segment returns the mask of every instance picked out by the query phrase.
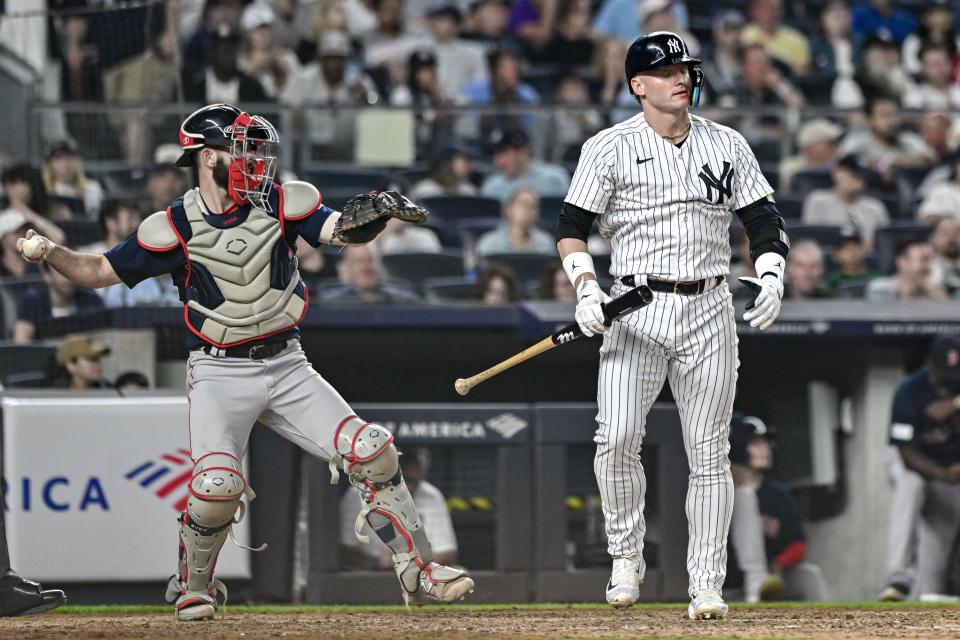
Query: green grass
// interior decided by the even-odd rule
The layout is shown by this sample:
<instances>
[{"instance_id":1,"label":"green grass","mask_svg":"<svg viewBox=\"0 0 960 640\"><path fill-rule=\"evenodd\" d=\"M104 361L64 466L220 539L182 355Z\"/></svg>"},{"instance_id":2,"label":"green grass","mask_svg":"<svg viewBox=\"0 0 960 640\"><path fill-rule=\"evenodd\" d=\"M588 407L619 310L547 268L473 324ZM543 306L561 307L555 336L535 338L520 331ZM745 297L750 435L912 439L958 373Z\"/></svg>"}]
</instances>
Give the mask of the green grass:
<instances>
[{"instance_id":1,"label":"green grass","mask_svg":"<svg viewBox=\"0 0 960 640\"><path fill-rule=\"evenodd\" d=\"M407 611L403 605L238 605L228 604L227 611L231 614L254 613L275 613L282 614L307 613L311 614L397 612ZM821 603L793 602L749 604L741 603L731 603L731 608L809 608L888 609L910 607L938 608L953 607L960 608L960 604L941 603L853 601L834 601ZM473 612L516 610L524 611L577 610L611 610L607 604L471 604L432 607L415 611L450 611ZM171 612L171 605L101 605L97 606L78 605L59 608L51 613L66 615L166 614ZM686 609L687 603L638 603L632 607L636 610L657 610Z\"/></svg>"}]
</instances>

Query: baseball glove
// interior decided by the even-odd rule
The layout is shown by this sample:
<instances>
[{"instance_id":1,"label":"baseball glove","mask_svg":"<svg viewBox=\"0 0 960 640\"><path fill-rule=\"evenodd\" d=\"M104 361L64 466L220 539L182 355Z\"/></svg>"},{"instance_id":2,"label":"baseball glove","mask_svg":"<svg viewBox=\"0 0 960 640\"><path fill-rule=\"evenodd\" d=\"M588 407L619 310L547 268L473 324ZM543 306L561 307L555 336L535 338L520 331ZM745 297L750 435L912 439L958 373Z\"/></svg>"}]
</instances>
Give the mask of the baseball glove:
<instances>
[{"instance_id":1,"label":"baseball glove","mask_svg":"<svg viewBox=\"0 0 960 640\"><path fill-rule=\"evenodd\" d=\"M396 218L406 222L419 223L426 221L428 213L424 208L417 205L395 190L376 193L359 195L347 201L336 224L333 235L342 242L351 244L368 242L382 232L390 218Z\"/></svg>"}]
</instances>

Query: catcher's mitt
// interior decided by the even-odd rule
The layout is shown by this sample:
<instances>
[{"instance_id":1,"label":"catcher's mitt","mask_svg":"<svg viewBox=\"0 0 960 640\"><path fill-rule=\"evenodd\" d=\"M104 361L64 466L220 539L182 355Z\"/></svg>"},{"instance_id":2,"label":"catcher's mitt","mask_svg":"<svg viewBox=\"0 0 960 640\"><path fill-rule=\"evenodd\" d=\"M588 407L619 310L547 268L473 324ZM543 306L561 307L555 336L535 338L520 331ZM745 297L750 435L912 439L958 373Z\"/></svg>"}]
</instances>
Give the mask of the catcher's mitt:
<instances>
[{"instance_id":1,"label":"catcher's mitt","mask_svg":"<svg viewBox=\"0 0 960 640\"><path fill-rule=\"evenodd\" d=\"M346 202L334 230L334 237L345 243L362 243L370 241L382 231L390 218L397 218L406 222L421 223L427 220L427 211L396 191L387 191L379 193L359 195Z\"/></svg>"}]
</instances>

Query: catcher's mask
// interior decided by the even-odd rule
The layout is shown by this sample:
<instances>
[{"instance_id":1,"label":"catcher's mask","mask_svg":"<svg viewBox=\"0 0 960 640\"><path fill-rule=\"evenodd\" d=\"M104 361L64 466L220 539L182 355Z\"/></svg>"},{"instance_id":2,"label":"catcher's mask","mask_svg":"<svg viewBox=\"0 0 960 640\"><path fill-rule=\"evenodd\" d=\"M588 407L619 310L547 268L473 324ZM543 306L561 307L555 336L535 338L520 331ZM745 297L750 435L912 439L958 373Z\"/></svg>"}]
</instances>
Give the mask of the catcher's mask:
<instances>
[{"instance_id":1,"label":"catcher's mask","mask_svg":"<svg viewBox=\"0 0 960 640\"><path fill-rule=\"evenodd\" d=\"M230 137L228 177L228 195L236 202L241 205L248 202L268 212L272 212L268 196L277 168L277 158L276 147L279 143L279 136L274 126L263 116L241 112L225 131Z\"/></svg>"}]
</instances>

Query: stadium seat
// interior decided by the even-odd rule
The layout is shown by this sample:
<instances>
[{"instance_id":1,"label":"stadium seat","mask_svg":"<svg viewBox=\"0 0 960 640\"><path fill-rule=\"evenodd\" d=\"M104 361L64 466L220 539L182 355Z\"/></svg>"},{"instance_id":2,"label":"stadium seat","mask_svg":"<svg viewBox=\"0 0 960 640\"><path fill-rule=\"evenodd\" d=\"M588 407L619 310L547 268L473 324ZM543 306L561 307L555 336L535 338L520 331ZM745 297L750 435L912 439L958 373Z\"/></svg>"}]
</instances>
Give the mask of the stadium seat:
<instances>
[{"instance_id":1,"label":"stadium seat","mask_svg":"<svg viewBox=\"0 0 960 640\"><path fill-rule=\"evenodd\" d=\"M0 319L2 330L0 338L9 336L16 320L17 305L24 292L31 287L43 283L42 275L33 274L22 278L14 277L6 277L0 278L0 307L4 316Z\"/></svg>"},{"instance_id":2,"label":"stadium seat","mask_svg":"<svg viewBox=\"0 0 960 640\"><path fill-rule=\"evenodd\" d=\"M555 255L549 255L529 253L502 253L500 254L489 254L481 258L482 263L499 263L509 267L521 282L537 279L548 264L558 259Z\"/></svg>"},{"instance_id":3,"label":"stadium seat","mask_svg":"<svg viewBox=\"0 0 960 640\"><path fill-rule=\"evenodd\" d=\"M84 219L66 220L56 221L56 223L66 235L66 242L69 247L75 248L95 242L101 239L102 233L98 222L94 220Z\"/></svg>"},{"instance_id":4,"label":"stadium seat","mask_svg":"<svg viewBox=\"0 0 960 640\"><path fill-rule=\"evenodd\" d=\"M492 230L500 223L500 217L477 217L462 220L457 223L457 230L461 240L461 245L465 251L472 251L474 248L478 239L484 234Z\"/></svg>"},{"instance_id":5,"label":"stadium seat","mask_svg":"<svg viewBox=\"0 0 960 640\"><path fill-rule=\"evenodd\" d=\"M356 167L339 165L327 167L320 165L314 165L303 172L303 179L317 187L326 198L328 194L341 196L351 194L356 194L384 188L387 182L387 176L380 171Z\"/></svg>"},{"instance_id":6,"label":"stadium seat","mask_svg":"<svg viewBox=\"0 0 960 640\"><path fill-rule=\"evenodd\" d=\"M789 194L775 194L775 200L778 210L785 219L793 218L794 219L800 219L802 216L804 196L799 193L791 193Z\"/></svg>"},{"instance_id":7,"label":"stadium seat","mask_svg":"<svg viewBox=\"0 0 960 640\"><path fill-rule=\"evenodd\" d=\"M892 274L895 269L894 259L897 244L905 240L915 238L926 238L932 229L929 225L907 222L902 223L876 229L874 236L874 254L876 258L878 271L883 274Z\"/></svg>"},{"instance_id":8,"label":"stadium seat","mask_svg":"<svg viewBox=\"0 0 960 640\"><path fill-rule=\"evenodd\" d=\"M435 214L445 221L451 223L467 218L480 217L499 217L501 212L501 203L497 199L478 196L434 196L427 198L423 198L419 203L427 209L431 214Z\"/></svg>"},{"instance_id":9,"label":"stadium seat","mask_svg":"<svg viewBox=\"0 0 960 640\"><path fill-rule=\"evenodd\" d=\"M445 250L439 253L403 253L384 255L382 259L384 270L392 278L418 284L429 278L462 276L464 272L463 258L460 250Z\"/></svg>"},{"instance_id":10,"label":"stadium seat","mask_svg":"<svg viewBox=\"0 0 960 640\"><path fill-rule=\"evenodd\" d=\"M807 239L816 241L822 248L827 249L832 248L838 245L841 238L841 226L809 224L809 225L800 223L796 224L789 224L793 221L788 221L786 231L792 243Z\"/></svg>"},{"instance_id":11,"label":"stadium seat","mask_svg":"<svg viewBox=\"0 0 960 640\"><path fill-rule=\"evenodd\" d=\"M48 377L52 367L56 350L55 346L43 344L26 344L0 343L0 381L5 386L30 386L26 382L32 382L34 386L43 386Z\"/></svg>"},{"instance_id":12,"label":"stadium seat","mask_svg":"<svg viewBox=\"0 0 960 640\"><path fill-rule=\"evenodd\" d=\"M830 170L808 170L796 173L793 179L792 190L794 193L806 195L812 190L821 189L828 189L833 186L833 182ZM778 203L781 198L777 197Z\"/></svg>"},{"instance_id":13,"label":"stadium seat","mask_svg":"<svg viewBox=\"0 0 960 640\"><path fill-rule=\"evenodd\" d=\"M477 288L475 280L461 276L459 277L449 277L429 278L423 282L422 288L427 301L433 303L464 302L474 301L476 298Z\"/></svg>"}]
</instances>

